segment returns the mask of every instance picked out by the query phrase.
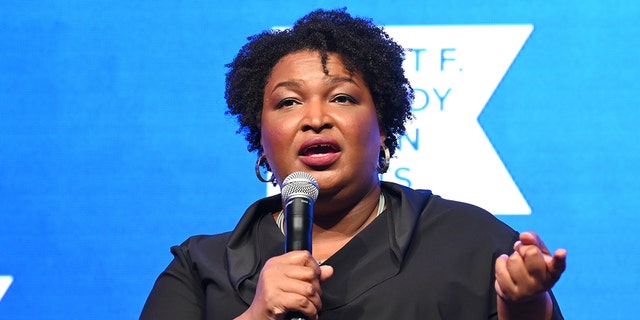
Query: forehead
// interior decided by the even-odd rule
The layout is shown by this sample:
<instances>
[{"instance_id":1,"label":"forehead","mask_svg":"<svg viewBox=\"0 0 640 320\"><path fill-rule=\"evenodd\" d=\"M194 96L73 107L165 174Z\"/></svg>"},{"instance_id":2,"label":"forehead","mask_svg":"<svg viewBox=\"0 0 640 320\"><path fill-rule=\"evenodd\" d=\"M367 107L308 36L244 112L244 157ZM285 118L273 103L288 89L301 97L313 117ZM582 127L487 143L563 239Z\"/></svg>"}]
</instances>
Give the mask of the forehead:
<instances>
[{"instance_id":1,"label":"forehead","mask_svg":"<svg viewBox=\"0 0 640 320\"><path fill-rule=\"evenodd\" d=\"M358 72L353 72L349 71L340 55L330 52L326 54L326 62L323 63L320 51L303 50L290 53L281 58L273 67L267 81L267 86L276 79L289 78L325 77L335 77L335 76L352 78L364 82Z\"/></svg>"}]
</instances>

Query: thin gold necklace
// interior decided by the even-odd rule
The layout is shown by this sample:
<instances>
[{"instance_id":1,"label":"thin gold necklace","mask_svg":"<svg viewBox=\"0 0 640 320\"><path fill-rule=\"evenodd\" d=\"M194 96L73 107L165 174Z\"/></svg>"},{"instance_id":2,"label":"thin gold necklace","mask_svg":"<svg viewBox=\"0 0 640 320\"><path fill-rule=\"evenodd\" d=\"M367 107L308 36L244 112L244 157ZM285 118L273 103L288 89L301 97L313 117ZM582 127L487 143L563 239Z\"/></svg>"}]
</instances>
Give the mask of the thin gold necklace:
<instances>
[{"instance_id":1,"label":"thin gold necklace","mask_svg":"<svg viewBox=\"0 0 640 320\"><path fill-rule=\"evenodd\" d=\"M286 231L284 221L284 210L281 210L278 214L276 221L277 225L284 235ZM385 207L385 201L384 197L382 193L380 193L379 200L378 208L377 212L376 217L380 215L384 211Z\"/></svg>"}]
</instances>

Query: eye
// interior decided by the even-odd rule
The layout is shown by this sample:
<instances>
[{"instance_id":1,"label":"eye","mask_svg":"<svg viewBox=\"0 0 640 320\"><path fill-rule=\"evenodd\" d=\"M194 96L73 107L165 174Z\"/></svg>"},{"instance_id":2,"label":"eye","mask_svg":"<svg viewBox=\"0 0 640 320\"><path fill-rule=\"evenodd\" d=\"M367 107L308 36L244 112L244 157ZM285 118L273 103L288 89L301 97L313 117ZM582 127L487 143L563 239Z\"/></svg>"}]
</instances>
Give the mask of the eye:
<instances>
[{"instance_id":1,"label":"eye","mask_svg":"<svg viewBox=\"0 0 640 320\"><path fill-rule=\"evenodd\" d=\"M356 99L349 95L344 94L340 94L336 96L330 101L341 104L356 104L358 103Z\"/></svg>"},{"instance_id":2,"label":"eye","mask_svg":"<svg viewBox=\"0 0 640 320\"><path fill-rule=\"evenodd\" d=\"M277 108L291 107L292 106L299 103L296 99L290 98L286 98L282 100L277 104Z\"/></svg>"}]
</instances>

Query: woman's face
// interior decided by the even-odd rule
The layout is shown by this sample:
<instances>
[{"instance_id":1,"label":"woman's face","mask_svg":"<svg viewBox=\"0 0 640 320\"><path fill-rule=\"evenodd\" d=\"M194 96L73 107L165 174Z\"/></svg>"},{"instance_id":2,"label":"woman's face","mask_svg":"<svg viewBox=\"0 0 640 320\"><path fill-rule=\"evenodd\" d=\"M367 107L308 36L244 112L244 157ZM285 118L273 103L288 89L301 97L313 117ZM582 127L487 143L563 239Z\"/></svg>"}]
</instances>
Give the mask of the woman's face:
<instances>
[{"instance_id":1,"label":"woman's face","mask_svg":"<svg viewBox=\"0 0 640 320\"><path fill-rule=\"evenodd\" d=\"M334 193L354 191L361 189L371 189L379 183L376 166L381 144L386 139L380 129L373 100L367 85L357 71L352 77L344 66L339 56L335 54L329 54L327 63L328 75L323 72L320 54L314 51L298 51L283 57L274 67L265 87L261 123L261 143L270 165L278 181L282 182L291 172L304 171L314 176L319 183L321 196Z\"/></svg>"}]
</instances>

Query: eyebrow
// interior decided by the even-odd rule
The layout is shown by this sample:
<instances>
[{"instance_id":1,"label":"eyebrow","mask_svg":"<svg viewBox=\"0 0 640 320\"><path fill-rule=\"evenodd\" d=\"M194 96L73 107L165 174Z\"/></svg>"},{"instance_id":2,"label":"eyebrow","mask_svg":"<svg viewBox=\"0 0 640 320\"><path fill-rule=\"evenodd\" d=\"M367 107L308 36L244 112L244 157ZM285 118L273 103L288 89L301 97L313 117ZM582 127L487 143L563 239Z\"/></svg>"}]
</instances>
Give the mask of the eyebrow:
<instances>
[{"instance_id":1,"label":"eyebrow","mask_svg":"<svg viewBox=\"0 0 640 320\"><path fill-rule=\"evenodd\" d=\"M350 77L329 77L324 81L328 84L343 83L349 83L353 84L358 87L361 87ZM292 80L290 81L284 81L279 83L275 85L271 92L273 93L275 90L281 87L286 87L301 88L302 86L302 81L296 80Z\"/></svg>"},{"instance_id":2,"label":"eyebrow","mask_svg":"<svg viewBox=\"0 0 640 320\"><path fill-rule=\"evenodd\" d=\"M357 87L361 87L351 78L353 77L329 77L325 82L330 83L328 84L340 83L344 82L351 83L357 86Z\"/></svg>"},{"instance_id":3,"label":"eyebrow","mask_svg":"<svg viewBox=\"0 0 640 320\"><path fill-rule=\"evenodd\" d=\"M272 93L277 89L280 87L291 87L298 88L302 87L301 82L299 81L294 80L292 81L284 81L279 83L275 85L271 92Z\"/></svg>"}]
</instances>

